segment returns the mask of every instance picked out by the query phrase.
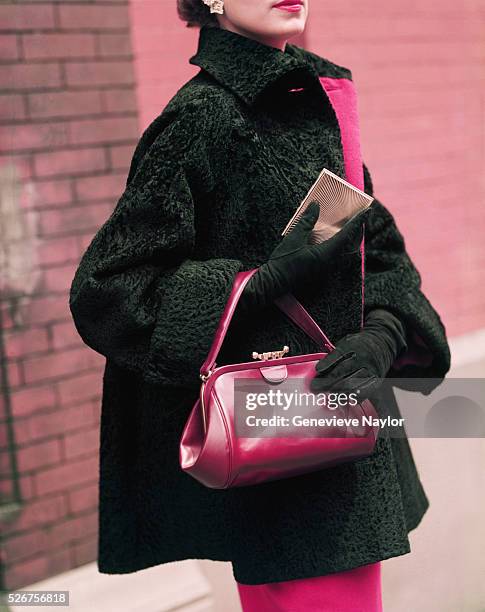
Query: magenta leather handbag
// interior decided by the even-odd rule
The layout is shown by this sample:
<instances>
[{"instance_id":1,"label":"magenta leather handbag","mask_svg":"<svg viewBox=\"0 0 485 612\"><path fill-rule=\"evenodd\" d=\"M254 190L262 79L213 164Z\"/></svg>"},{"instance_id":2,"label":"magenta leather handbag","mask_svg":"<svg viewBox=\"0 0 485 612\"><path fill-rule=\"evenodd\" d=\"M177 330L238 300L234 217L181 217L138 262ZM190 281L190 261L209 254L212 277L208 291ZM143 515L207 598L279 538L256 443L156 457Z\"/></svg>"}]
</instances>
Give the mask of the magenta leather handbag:
<instances>
[{"instance_id":1,"label":"magenta leather handbag","mask_svg":"<svg viewBox=\"0 0 485 612\"><path fill-rule=\"evenodd\" d=\"M218 489L251 485L310 472L371 455L374 449L379 429L374 423L361 428L357 434L350 427L334 429L328 427L329 437L236 437L234 401L234 387L237 379L264 380L276 388L287 379L298 378L303 392L310 392L310 382L316 373L314 365L335 347L311 316L293 295L287 294L275 300L275 304L321 348L321 352L284 357L285 350L261 354L263 360L216 366L216 360L240 296L247 281L256 272L256 268L237 274L208 355L200 370L202 382L199 396L184 427L179 448L179 461L182 469L207 487ZM372 403L367 399L353 406L347 406L347 417L377 419L378 415Z\"/></svg>"}]
</instances>

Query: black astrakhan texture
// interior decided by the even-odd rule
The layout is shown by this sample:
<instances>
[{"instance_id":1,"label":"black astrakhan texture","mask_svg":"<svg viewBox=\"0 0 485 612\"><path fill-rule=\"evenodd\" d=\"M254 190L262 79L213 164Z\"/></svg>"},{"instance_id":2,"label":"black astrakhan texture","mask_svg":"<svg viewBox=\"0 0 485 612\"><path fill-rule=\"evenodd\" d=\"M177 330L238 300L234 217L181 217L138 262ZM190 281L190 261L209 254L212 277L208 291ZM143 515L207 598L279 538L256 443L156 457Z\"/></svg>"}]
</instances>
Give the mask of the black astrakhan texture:
<instances>
[{"instance_id":1,"label":"black astrakhan texture","mask_svg":"<svg viewBox=\"0 0 485 612\"><path fill-rule=\"evenodd\" d=\"M428 505L407 440L382 438L371 458L291 479L224 491L210 490L179 470L178 440L199 388L198 370L205 358L236 273L263 263L280 239L280 232L323 166L345 178L339 126L330 102L319 83L318 75L351 78L349 70L291 44L284 53L228 31L206 26L201 30L198 52L190 61L202 70L181 88L144 133L135 150L125 190L108 220L98 231L81 260L71 287L70 308L79 333L87 345L105 356L100 443L99 570L104 573L128 573L172 560L203 558L232 561L237 581L253 584L323 575L409 552L408 532L418 525ZM376 199L366 224L366 307L388 307L422 338L433 361L428 367L407 366L395 375L443 377L449 369L449 351L442 321L420 290L420 276L407 255L402 237L390 212ZM360 328L360 253L350 251L328 275L297 295L333 341ZM315 352L315 345L273 306L247 321L236 313L217 364L250 359L251 351L274 350L288 343L292 354ZM400 414L391 387L382 412ZM372 180L365 166L366 191L372 193ZM288 92L289 87L304 87L302 92Z\"/></svg>"}]
</instances>

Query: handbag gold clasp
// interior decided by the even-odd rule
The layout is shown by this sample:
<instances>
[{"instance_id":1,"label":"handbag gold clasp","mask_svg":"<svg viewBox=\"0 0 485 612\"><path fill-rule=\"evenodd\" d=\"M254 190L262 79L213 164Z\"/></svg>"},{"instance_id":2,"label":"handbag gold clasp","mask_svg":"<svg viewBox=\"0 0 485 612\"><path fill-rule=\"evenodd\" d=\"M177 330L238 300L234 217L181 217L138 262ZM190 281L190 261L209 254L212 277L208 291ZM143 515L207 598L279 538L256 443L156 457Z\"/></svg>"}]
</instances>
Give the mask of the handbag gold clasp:
<instances>
[{"instance_id":1,"label":"handbag gold clasp","mask_svg":"<svg viewBox=\"0 0 485 612\"><path fill-rule=\"evenodd\" d=\"M285 354L289 352L289 348L286 344L282 350L259 353L255 351L252 352L253 359L258 359L262 360L275 359L282 358Z\"/></svg>"}]
</instances>

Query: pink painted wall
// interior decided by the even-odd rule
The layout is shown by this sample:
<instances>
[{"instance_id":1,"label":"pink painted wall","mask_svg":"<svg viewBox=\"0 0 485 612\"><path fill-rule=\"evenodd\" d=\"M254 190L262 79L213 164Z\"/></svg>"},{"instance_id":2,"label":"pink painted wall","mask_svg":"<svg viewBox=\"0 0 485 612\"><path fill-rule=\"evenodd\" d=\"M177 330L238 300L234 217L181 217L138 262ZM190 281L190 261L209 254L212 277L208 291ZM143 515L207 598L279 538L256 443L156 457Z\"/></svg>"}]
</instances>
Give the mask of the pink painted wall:
<instances>
[{"instance_id":1,"label":"pink painted wall","mask_svg":"<svg viewBox=\"0 0 485 612\"><path fill-rule=\"evenodd\" d=\"M198 29L185 27L184 23L177 16L175 0L169 2L165 0L131 0L130 6L132 31L132 41L135 57L135 70L137 83L140 129L144 129L152 119L160 113L167 102L181 85L197 72L198 68L189 64L187 59L195 52L198 38Z\"/></svg>"},{"instance_id":2,"label":"pink painted wall","mask_svg":"<svg viewBox=\"0 0 485 612\"><path fill-rule=\"evenodd\" d=\"M336 2L312 2L310 20L305 34L307 48L351 69L359 93L363 156L373 176L376 196L392 211L405 237L407 246L422 275L425 292L440 313L451 336L485 326L485 292L482 288L485 275L485 243L482 239L485 229L485 184L483 170L485 166L485 95L484 70L485 48L485 10L480 0L443 0L425 3L412 0L405 3L380 0L356 5L355 0L340 0ZM162 8L157 0L131 0L132 29L141 130L162 110L168 100L198 69L187 63L196 47L198 31L186 28L177 18L174 1Z\"/></svg>"},{"instance_id":3,"label":"pink painted wall","mask_svg":"<svg viewBox=\"0 0 485 612\"><path fill-rule=\"evenodd\" d=\"M339 0L339 3L312 3L312 16L307 38L309 48L351 68L359 95L363 156L372 173L376 195L393 212L405 237L408 249L422 274L425 291L440 313L452 335L485 326L485 244L482 237L485 229L485 149L484 145L485 93L484 69L485 49L485 8L481 0L442 0L438 2L389 2L382 0L360 4L357 12L354 0Z\"/></svg>"}]
</instances>

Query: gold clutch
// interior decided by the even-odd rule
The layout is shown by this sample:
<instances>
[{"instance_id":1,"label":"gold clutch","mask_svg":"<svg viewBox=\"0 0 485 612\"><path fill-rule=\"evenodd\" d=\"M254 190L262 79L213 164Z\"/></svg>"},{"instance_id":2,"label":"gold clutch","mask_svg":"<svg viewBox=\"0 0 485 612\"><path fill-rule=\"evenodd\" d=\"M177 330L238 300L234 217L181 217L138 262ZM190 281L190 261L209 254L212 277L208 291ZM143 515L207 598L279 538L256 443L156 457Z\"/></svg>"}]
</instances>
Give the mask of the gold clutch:
<instances>
[{"instance_id":1,"label":"gold clutch","mask_svg":"<svg viewBox=\"0 0 485 612\"><path fill-rule=\"evenodd\" d=\"M309 242L315 244L328 239L339 231L347 221L370 206L374 198L328 170L324 168L281 234L286 235L294 227L309 204L314 200L318 202L320 207L320 213L310 236Z\"/></svg>"}]
</instances>

